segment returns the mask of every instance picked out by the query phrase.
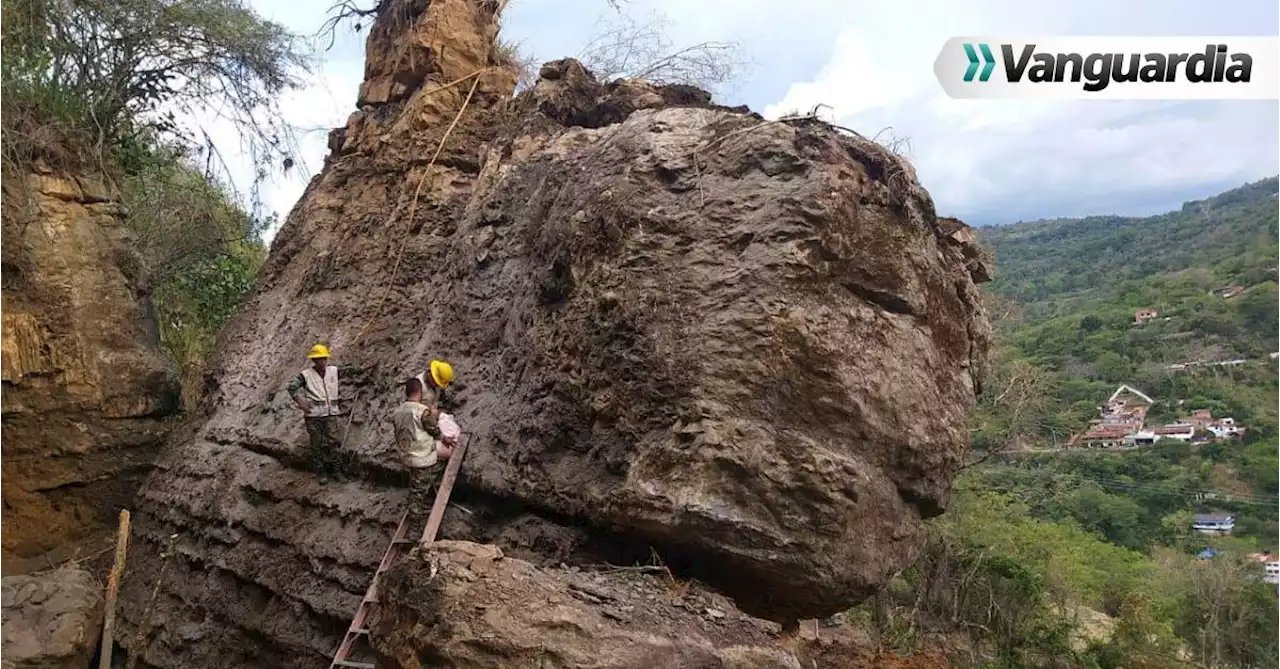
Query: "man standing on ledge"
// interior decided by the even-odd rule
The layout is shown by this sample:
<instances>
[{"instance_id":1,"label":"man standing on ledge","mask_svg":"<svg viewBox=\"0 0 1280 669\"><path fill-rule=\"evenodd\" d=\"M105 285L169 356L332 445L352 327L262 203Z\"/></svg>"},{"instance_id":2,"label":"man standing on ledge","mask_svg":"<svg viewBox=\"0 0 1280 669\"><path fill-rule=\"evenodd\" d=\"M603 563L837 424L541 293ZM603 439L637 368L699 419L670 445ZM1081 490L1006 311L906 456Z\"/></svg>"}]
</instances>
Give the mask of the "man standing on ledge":
<instances>
[{"instance_id":1,"label":"man standing on ledge","mask_svg":"<svg viewBox=\"0 0 1280 669\"><path fill-rule=\"evenodd\" d=\"M295 404L304 414L304 422L310 441L311 458L325 479L343 479L338 459L340 446L338 435L340 430L339 418L342 414L339 404L338 367L328 364L329 350L325 345L317 344L311 348L308 357L311 364L293 379L288 386L288 392Z\"/></svg>"},{"instance_id":2,"label":"man standing on ledge","mask_svg":"<svg viewBox=\"0 0 1280 669\"><path fill-rule=\"evenodd\" d=\"M434 394L429 402L424 396L424 386L418 376L405 380L405 401L392 412L395 441L401 451L404 463L410 474L410 515L420 518L429 512L444 469L442 462L453 454L453 444L443 439L438 423L439 413L434 401Z\"/></svg>"}]
</instances>

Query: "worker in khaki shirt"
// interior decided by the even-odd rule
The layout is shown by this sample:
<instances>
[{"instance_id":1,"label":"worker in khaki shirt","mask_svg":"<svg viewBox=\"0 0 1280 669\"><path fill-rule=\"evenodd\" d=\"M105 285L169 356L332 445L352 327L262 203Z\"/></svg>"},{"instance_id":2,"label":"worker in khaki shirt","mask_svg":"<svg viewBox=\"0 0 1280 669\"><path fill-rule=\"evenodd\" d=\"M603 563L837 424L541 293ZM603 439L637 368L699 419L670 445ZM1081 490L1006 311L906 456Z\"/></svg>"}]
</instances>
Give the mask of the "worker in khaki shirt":
<instances>
[{"instance_id":1,"label":"worker in khaki shirt","mask_svg":"<svg viewBox=\"0 0 1280 669\"><path fill-rule=\"evenodd\" d=\"M423 384L423 403L438 410L450 410L452 395L446 395L445 389L454 381L454 371L450 364L440 360L434 359L429 362L427 371L415 377Z\"/></svg>"},{"instance_id":2,"label":"worker in khaki shirt","mask_svg":"<svg viewBox=\"0 0 1280 669\"><path fill-rule=\"evenodd\" d=\"M451 440L443 439L438 423L439 415L433 396L424 401L424 389L422 381L416 376L405 381L405 401L392 412L392 419L396 443L402 453L404 463L410 474L410 514L420 517L428 512L443 472L445 462L453 453L454 445Z\"/></svg>"},{"instance_id":3,"label":"worker in khaki shirt","mask_svg":"<svg viewBox=\"0 0 1280 669\"><path fill-rule=\"evenodd\" d=\"M342 476L339 458L340 442L340 417L342 413L339 404L338 367L327 363L331 354L325 345L315 344L307 355L311 365L294 377L288 386L288 393L304 416L304 423L309 437L311 458L323 477L341 480Z\"/></svg>"}]
</instances>

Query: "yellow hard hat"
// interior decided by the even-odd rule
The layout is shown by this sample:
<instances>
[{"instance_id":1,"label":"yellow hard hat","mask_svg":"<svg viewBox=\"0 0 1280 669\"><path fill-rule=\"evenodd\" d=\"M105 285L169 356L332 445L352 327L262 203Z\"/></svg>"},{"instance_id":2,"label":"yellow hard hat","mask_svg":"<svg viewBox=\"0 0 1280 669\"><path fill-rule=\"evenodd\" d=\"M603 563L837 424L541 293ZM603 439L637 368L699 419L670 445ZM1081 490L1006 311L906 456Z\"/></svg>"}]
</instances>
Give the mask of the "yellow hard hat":
<instances>
[{"instance_id":1,"label":"yellow hard hat","mask_svg":"<svg viewBox=\"0 0 1280 669\"><path fill-rule=\"evenodd\" d=\"M322 344L315 344L310 350L308 357L310 359L326 358L330 357L328 348Z\"/></svg>"},{"instance_id":2,"label":"yellow hard hat","mask_svg":"<svg viewBox=\"0 0 1280 669\"><path fill-rule=\"evenodd\" d=\"M450 364L439 360L432 360L430 363L430 373L432 378L439 387L444 388L448 386L454 379L454 373Z\"/></svg>"}]
</instances>

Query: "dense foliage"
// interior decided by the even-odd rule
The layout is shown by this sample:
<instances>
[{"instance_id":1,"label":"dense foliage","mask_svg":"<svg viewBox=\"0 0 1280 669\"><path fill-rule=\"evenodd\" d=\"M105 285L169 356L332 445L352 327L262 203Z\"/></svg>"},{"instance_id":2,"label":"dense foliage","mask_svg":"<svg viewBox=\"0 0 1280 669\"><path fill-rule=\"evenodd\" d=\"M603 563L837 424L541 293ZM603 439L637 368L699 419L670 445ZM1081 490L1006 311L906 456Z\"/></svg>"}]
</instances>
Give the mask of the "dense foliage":
<instances>
[{"instance_id":1,"label":"dense foliage","mask_svg":"<svg viewBox=\"0 0 1280 669\"><path fill-rule=\"evenodd\" d=\"M124 201L132 207L128 223L135 232L138 246L149 267L162 343L181 371L185 405L191 406L200 399L205 366L212 354L217 332L249 295L266 254L260 234L272 221L251 216L228 194L228 190L210 176L195 169L180 152L167 147L142 144L122 153L120 175Z\"/></svg>"},{"instance_id":2,"label":"dense foliage","mask_svg":"<svg viewBox=\"0 0 1280 669\"><path fill-rule=\"evenodd\" d=\"M1129 384L1158 400L1152 418L1169 419L1201 407L1248 425L1256 440L1275 436L1278 400L1274 362L1268 355L1277 350L1277 179L1272 177L1202 201L1187 203L1180 211L1147 218L1102 217L1025 223L981 230L985 242L995 249L998 276L987 293L998 339L988 396L983 398L975 428L976 449L1062 444L1096 415L1096 407L1119 383ZM1214 289L1238 284L1245 292L1229 299L1210 294ZM1157 309L1160 315L1140 325L1134 321L1138 309ZM1238 365L1178 365L1246 359Z\"/></svg>"},{"instance_id":3,"label":"dense foliage","mask_svg":"<svg viewBox=\"0 0 1280 669\"><path fill-rule=\"evenodd\" d=\"M292 73L304 64L294 37L278 24L260 18L239 0L3 0L3 41L2 78L5 108L6 133L20 135L6 141L7 152L47 148L16 143L46 125L58 125L62 141L75 134L85 135L95 150L110 152L120 140L129 138L186 143L201 138L200 119L212 115L232 121L251 150L265 161L288 150L287 135L277 110L278 95L297 83Z\"/></svg>"},{"instance_id":4,"label":"dense foliage","mask_svg":"<svg viewBox=\"0 0 1280 669\"><path fill-rule=\"evenodd\" d=\"M1276 587L1261 582L1259 565L1238 549L1211 560L1197 560L1169 547L1143 552L1117 546L1071 520L1046 520L1018 495L990 491L978 482L962 479L949 512L931 525L928 545L919 561L890 584L881 600L890 609L879 624L883 640L905 648L921 646L929 633L951 639L953 665L989 668L1062 667L1097 669L1187 667L1273 667L1278 652ZM850 612L871 621L877 618L870 603ZM1230 549L1231 539L1217 541L1220 548Z\"/></svg>"},{"instance_id":5,"label":"dense foliage","mask_svg":"<svg viewBox=\"0 0 1280 669\"><path fill-rule=\"evenodd\" d=\"M3 0L2 116L5 167L18 175L35 159L62 170L100 172L117 186L150 276L163 344L182 370L185 401L189 404L199 399L202 372L218 329L249 294L265 254L260 233L269 222L250 213L239 195L219 175L226 168L202 123L220 119L233 123L242 145L234 148L254 161L257 175L250 196L256 202L256 186L276 161L288 168L292 143L276 107L279 94L296 84L294 73L304 64L294 38L280 25L263 20L239 0Z\"/></svg>"},{"instance_id":6,"label":"dense foliage","mask_svg":"<svg viewBox=\"0 0 1280 669\"><path fill-rule=\"evenodd\" d=\"M997 335L993 366L973 427L974 447L949 510L930 527L930 541L921 559L886 590L892 615L879 614L880 630L893 642L920 646L928 632L968 640L952 658L981 667L1233 667L1274 667L1277 650L1277 586L1265 584L1254 551L1277 552L1277 384L1275 362L1267 355L1277 350L1277 178L1270 178L1184 207L1178 212L1146 218L1101 217L1024 223L981 231L997 258L997 276L986 295ZM1170 421L1200 408L1248 426L1244 439L1199 443L1168 442L1126 451L1064 450L1119 384L1131 385L1155 399L1147 423ZM1232 536L1210 538L1191 529L1194 513L1231 513L1237 524ZM1238 284L1245 292L1225 299L1211 290ZM1139 325L1134 320L1138 309L1157 309L1158 316ZM1234 365L1181 364L1246 359ZM1208 548L1219 552L1210 559L1197 559Z\"/></svg>"},{"instance_id":7,"label":"dense foliage","mask_svg":"<svg viewBox=\"0 0 1280 669\"><path fill-rule=\"evenodd\" d=\"M991 290L1030 309L1039 319L1080 311L1097 302L1096 296L1121 297L1122 303L1107 300L1113 306L1167 306L1128 295L1130 290L1142 287L1141 280L1199 268L1219 286L1234 283L1249 286L1275 280L1277 257L1277 177L1272 177L1199 201L1185 203L1179 211L1143 218L1109 216L1029 222L981 229L983 239L996 253L998 276Z\"/></svg>"}]
</instances>

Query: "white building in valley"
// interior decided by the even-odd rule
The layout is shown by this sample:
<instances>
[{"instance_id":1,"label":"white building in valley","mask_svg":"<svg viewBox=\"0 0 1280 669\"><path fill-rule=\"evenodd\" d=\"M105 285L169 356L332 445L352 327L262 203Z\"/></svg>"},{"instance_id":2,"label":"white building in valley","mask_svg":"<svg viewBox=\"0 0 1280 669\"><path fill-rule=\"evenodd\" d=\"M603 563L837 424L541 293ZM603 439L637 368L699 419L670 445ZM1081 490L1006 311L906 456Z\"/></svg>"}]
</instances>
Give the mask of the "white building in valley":
<instances>
[{"instance_id":1,"label":"white building in valley","mask_svg":"<svg viewBox=\"0 0 1280 669\"><path fill-rule=\"evenodd\" d=\"M1202 534L1215 535L1229 534L1233 531L1235 523L1233 516L1225 514L1196 514L1193 520L1192 528Z\"/></svg>"}]
</instances>

